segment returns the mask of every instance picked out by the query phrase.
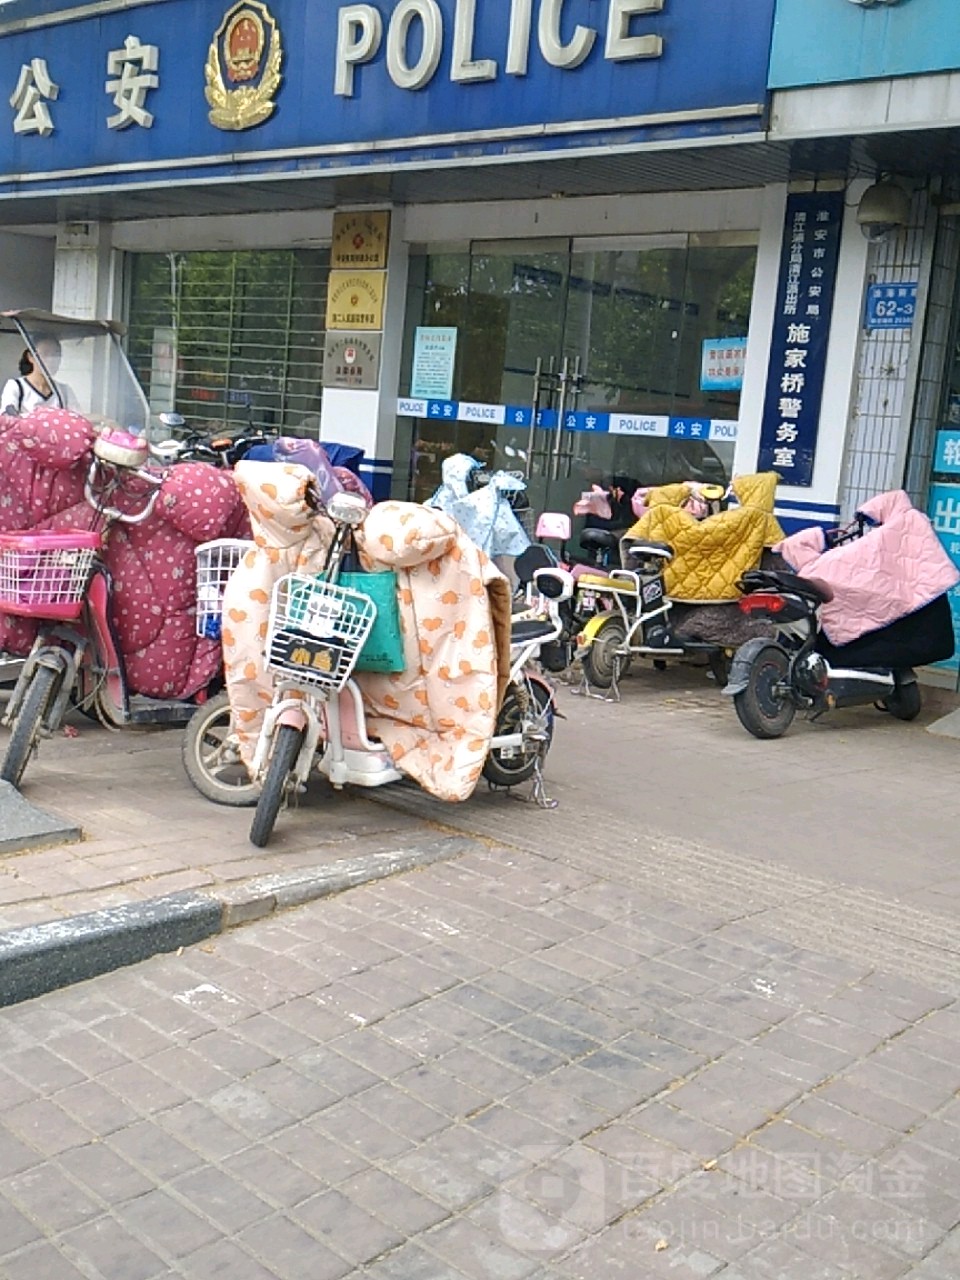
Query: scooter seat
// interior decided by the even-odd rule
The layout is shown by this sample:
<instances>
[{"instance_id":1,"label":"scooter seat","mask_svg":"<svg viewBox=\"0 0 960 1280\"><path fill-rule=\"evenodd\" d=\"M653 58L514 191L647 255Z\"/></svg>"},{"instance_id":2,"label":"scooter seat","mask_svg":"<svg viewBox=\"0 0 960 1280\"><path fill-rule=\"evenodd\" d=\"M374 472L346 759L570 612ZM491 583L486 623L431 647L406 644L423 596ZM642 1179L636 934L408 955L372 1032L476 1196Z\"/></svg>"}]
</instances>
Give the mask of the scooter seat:
<instances>
[{"instance_id":1,"label":"scooter seat","mask_svg":"<svg viewBox=\"0 0 960 1280\"><path fill-rule=\"evenodd\" d=\"M635 558L646 557L657 557L667 561L672 559L674 555L673 547L669 544L657 541L647 540L636 540L626 544L624 549L626 556Z\"/></svg>"},{"instance_id":2,"label":"scooter seat","mask_svg":"<svg viewBox=\"0 0 960 1280\"><path fill-rule=\"evenodd\" d=\"M526 644L538 638L546 638L554 636L556 628L550 620L533 619L531 620L513 621L511 625L510 640L512 646Z\"/></svg>"},{"instance_id":3,"label":"scooter seat","mask_svg":"<svg viewBox=\"0 0 960 1280\"><path fill-rule=\"evenodd\" d=\"M612 551L617 547L618 541L617 535L612 531L588 528L581 533L579 541L582 549L595 551L608 550Z\"/></svg>"},{"instance_id":4,"label":"scooter seat","mask_svg":"<svg viewBox=\"0 0 960 1280\"><path fill-rule=\"evenodd\" d=\"M593 573L585 573L577 576L576 581L577 587L597 591L614 591L635 593L635 587L633 582L626 578L616 579Z\"/></svg>"},{"instance_id":5,"label":"scooter seat","mask_svg":"<svg viewBox=\"0 0 960 1280\"><path fill-rule=\"evenodd\" d=\"M804 577L787 571L777 570L751 570L744 574L741 585L748 592L778 591L789 592L807 599L817 604L827 603L835 597L832 588L824 581L810 577Z\"/></svg>"}]
</instances>

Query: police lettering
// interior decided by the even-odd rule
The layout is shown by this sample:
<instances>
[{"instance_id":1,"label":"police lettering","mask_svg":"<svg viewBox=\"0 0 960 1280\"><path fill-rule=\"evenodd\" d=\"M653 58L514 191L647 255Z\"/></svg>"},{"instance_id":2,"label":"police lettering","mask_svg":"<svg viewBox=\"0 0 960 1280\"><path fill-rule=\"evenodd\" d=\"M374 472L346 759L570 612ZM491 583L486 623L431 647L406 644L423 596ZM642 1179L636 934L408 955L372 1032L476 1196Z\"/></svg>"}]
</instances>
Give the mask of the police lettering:
<instances>
[{"instance_id":1,"label":"police lettering","mask_svg":"<svg viewBox=\"0 0 960 1280\"><path fill-rule=\"evenodd\" d=\"M356 68L376 57L385 42L387 74L398 87L413 90L424 88L436 75L448 37L451 43L449 79L463 83L497 80L500 63L491 56L474 56L477 8L485 0L456 0L452 34L445 31L444 16L436 0L398 0L386 21L378 8L368 3L349 4L340 8L338 18L334 90L338 96L354 97ZM534 0L511 0L503 58L506 75L526 76L533 40L546 64L562 69L575 69L591 54L600 33L595 27L564 22L566 0L539 0L534 38ZM666 0L606 0L607 21L602 54L607 61L621 62L662 57L664 39L657 34L634 30L633 21L662 12Z\"/></svg>"}]
</instances>

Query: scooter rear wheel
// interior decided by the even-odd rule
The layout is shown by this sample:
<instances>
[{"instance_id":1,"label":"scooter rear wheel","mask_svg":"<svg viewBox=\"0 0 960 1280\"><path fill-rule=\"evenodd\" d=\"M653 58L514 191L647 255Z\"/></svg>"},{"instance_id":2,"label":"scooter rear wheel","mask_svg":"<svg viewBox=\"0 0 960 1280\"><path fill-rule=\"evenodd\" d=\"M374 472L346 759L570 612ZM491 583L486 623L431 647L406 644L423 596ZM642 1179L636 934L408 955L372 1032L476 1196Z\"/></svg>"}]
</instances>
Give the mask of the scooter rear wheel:
<instances>
[{"instance_id":1,"label":"scooter rear wheel","mask_svg":"<svg viewBox=\"0 0 960 1280\"><path fill-rule=\"evenodd\" d=\"M583 672L588 684L600 689L609 689L613 682L617 650L622 648L626 639L626 629L621 618L615 617L610 619L600 628L591 645L585 651L582 661ZM619 658L619 676L625 675L629 665L629 658Z\"/></svg>"},{"instance_id":2,"label":"scooter rear wheel","mask_svg":"<svg viewBox=\"0 0 960 1280\"><path fill-rule=\"evenodd\" d=\"M911 721L917 717L922 709L922 696L919 684L915 681L907 684L899 684L893 693L883 700L880 705L897 719L904 721Z\"/></svg>"},{"instance_id":3,"label":"scooter rear wheel","mask_svg":"<svg viewBox=\"0 0 960 1280\"><path fill-rule=\"evenodd\" d=\"M227 743L231 722L229 696L223 691L200 706L187 724L182 745L182 760L188 777L195 788L206 798L217 804L233 807L248 807L256 804L261 789L250 778L246 768L235 749Z\"/></svg>"},{"instance_id":4,"label":"scooter rear wheel","mask_svg":"<svg viewBox=\"0 0 960 1280\"><path fill-rule=\"evenodd\" d=\"M0 768L0 778L18 788L28 762L37 744L44 720L55 697L61 677L60 673L48 667L38 666L34 672L13 726L5 757Z\"/></svg>"},{"instance_id":5,"label":"scooter rear wheel","mask_svg":"<svg viewBox=\"0 0 960 1280\"><path fill-rule=\"evenodd\" d=\"M271 757L261 790L249 835L250 842L258 847L264 847L270 838L283 801L287 792L289 777L300 752L304 736L304 729L291 725L281 724L276 731Z\"/></svg>"},{"instance_id":6,"label":"scooter rear wheel","mask_svg":"<svg viewBox=\"0 0 960 1280\"><path fill-rule=\"evenodd\" d=\"M496 736L519 732L524 720L537 722L544 740L531 743L529 749L517 748L508 754L502 750L491 749L483 766L482 774L493 786L512 787L528 781L534 774L538 758L544 759L551 745L554 725L554 713L550 693L541 683L531 681L525 684L526 697L522 699L515 685L507 690L497 719L495 731ZM524 709L527 697L530 704Z\"/></svg>"},{"instance_id":7,"label":"scooter rear wheel","mask_svg":"<svg viewBox=\"0 0 960 1280\"><path fill-rule=\"evenodd\" d=\"M758 739L771 739L781 737L790 726L795 716L796 706L788 694L777 692L777 686L787 684L789 675L789 660L787 654L776 645L768 645L759 652L752 663L746 688L734 695L733 701L738 718L745 729Z\"/></svg>"}]
</instances>

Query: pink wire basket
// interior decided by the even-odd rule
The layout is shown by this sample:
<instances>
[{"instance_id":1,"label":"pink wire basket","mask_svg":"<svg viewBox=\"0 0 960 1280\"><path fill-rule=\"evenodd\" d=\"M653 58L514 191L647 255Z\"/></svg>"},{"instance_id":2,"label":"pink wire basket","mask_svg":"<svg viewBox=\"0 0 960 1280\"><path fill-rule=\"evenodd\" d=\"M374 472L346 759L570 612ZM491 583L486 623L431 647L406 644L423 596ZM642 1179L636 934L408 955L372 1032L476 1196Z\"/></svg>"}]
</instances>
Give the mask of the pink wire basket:
<instances>
[{"instance_id":1,"label":"pink wire basket","mask_svg":"<svg viewBox=\"0 0 960 1280\"><path fill-rule=\"evenodd\" d=\"M102 546L100 533L82 530L66 530L57 532L14 533L0 534L0 613L57 620L74 620L80 616L95 552Z\"/></svg>"}]
</instances>

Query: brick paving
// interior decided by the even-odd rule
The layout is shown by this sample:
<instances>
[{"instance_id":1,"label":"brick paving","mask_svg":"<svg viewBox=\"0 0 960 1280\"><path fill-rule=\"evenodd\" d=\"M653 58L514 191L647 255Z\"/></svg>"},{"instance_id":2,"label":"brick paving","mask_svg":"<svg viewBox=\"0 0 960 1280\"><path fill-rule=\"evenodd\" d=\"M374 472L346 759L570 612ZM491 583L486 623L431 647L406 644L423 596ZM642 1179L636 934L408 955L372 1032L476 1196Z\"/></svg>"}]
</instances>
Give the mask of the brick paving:
<instances>
[{"instance_id":1,"label":"brick paving","mask_svg":"<svg viewBox=\"0 0 960 1280\"><path fill-rule=\"evenodd\" d=\"M495 846L306 906L202 944L5 1010L0 1028L0 1273L6 1280L151 1279L312 1280L594 1280L607 1277L745 1280L956 1279L960 1262L960 1007L951 995L899 975L786 941L703 900L699 909L633 886L626 877Z\"/></svg>"},{"instance_id":2,"label":"brick paving","mask_svg":"<svg viewBox=\"0 0 960 1280\"><path fill-rule=\"evenodd\" d=\"M250 813L207 805L180 773L178 734L138 731L114 735L81 723L81 738L50 741L26 774L29 798L82 822L84 842L0 860L0 927L9 928L188 888L240 887L252 877L325 865L455 828L486 841L470 854L251 924L208 943L3 1010L0 1041L0 1274L1 1280L364 1277L374 1280L556 1280L719 1276L726 1280L882 1280L885 1276L940 1280L960 1276L960 988L957 745L863 709L798 726L778 744L751 741L698 673L643 674L626 680L620 707L560 695L563 712L547 775L561 807L550 814L481 792L467 806L437 806L412 789L334 796L321 783L281 819L267 851L246 843Z\"/></svg>"}]
</instances>

